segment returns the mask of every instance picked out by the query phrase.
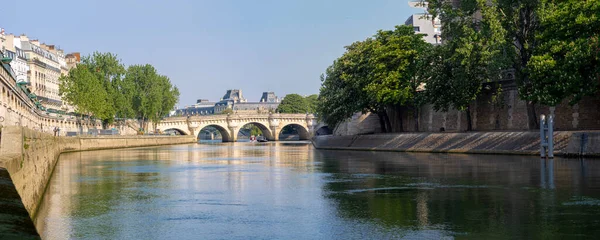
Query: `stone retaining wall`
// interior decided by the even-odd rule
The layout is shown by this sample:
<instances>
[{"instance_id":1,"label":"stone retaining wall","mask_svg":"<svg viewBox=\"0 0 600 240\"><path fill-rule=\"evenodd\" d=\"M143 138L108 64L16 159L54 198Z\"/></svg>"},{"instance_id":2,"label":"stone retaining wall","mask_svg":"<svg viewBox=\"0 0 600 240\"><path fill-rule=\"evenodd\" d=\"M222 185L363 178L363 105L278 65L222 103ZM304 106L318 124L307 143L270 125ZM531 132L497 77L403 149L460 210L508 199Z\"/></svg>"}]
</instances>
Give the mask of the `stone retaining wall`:
<instances>
[{"instance_id":1,"label":"stone retaining wall","mask_svg":"<svg viewBox=\"0 0 600 240\"><path fill-rule=\"evenodd\" d=\"M38 207L59 155L64 152L83 151L105 149L135 147L163 145L191 143L196 141L195 136L105 136L97 138L89 137L55 137L49 134L41 133L27 128L15 127L4 127L1 132L0 147L0 172L7 172L11 175L9 179L21 198L22 204L32 218L36 215ZM8 214L4 209L0 209L0 216ZM11 201L19 201L17 198Z\"/></svg>"},{"instance_id":2,"label":"stone retaining wall","mask_svg":"<svg viewBox=\"0 0 600 240\"><path fill-rule=\"evenodd\" d=\"M540 136L538 132L472 132L468 133L417 133L361 135L351 136L318 136L313 139L314 147L320 149L387 151L426 152L467 153L502 154L540 155ZM554 133L555 148L554 152L556 156L577 156L600 157L600 132L575 132L563 131Z\"/></svg>"},{"instance_id":3,"label":"stone retaining wall","mask_svg":"<svg viewBox=\"0 0 600 240\"><path fill-rule=\"evenodd\" d=\"M518 91L514 88L506 87L503 93L494 100L494 91L484 91L471 105L472 126L474 131L529 131L526 102L518 97ZM412 109L406 108L399 111L388 109L393 132L439 132L442 127L445 131L458 132L467 131L467 117L465 112L450 108L447 112L435 111L432 105L426 104L420 108L418 113L419 129L415 131L415 122ZM585 97L578 103L572 106L566 100L555 107L555 131L587 131L600 130L600 95L592 97ZM337 125L333 135L352 135L374 133L381 133L378 115L368 113L363 115L358 113L346 121ZM549 107L537 104L536 109L536 115L547 114L551 113Z\"/></svg>"}]
</instances>

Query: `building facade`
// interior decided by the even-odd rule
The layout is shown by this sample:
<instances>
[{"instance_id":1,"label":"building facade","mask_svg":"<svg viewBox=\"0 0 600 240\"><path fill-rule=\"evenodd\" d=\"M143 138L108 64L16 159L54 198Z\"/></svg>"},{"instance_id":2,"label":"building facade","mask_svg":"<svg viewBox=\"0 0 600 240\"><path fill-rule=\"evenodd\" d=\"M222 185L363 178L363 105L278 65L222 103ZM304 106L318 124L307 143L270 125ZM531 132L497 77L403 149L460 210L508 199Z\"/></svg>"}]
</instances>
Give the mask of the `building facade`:
<instances>
[{"instance_id":1,"label":"building facade","mask_svg":"<svg viewBox=\"0 0 600 240\"><path fill-rule=\"evenodd\" d=\"M65 56L66 66L68 70L69 70L75 67L81 60L80 53L78 52L73 52L75 53L70 53Z\"/></svg>"},{"instance_id":2,"label":"building facade","mask_svg":"<svg viewBox=\"0 0 600 240\"><path fill-rule=\"evenodd\" d=\"M426 13L420 13L418 14L413 14L405 21L405 25L413 26L414 32L427 35L422 38L427 42L433 44L442 44L441 22L438 17L434 18L430 15ZM410 7L426 10L427 8L427 2L422 3L418 1L412 1L408 3Z\"/></svg>"},{"instance_id":3,"label":"building facade","mask_svg":"<svg viewBox=\"0 0 600 240\"><path fill-rule=\"evenodd\" d=\"M265 92L263 93L259 102L249 102L244 98L241 90L237 89L227 90L227 92L219 102L211 102L205 99L199 99L196 104L180 109L175 111L175 115L186 116L220 114L227 109L231 109L234 113L241 114L257 114L275 112L280 102L280 98L276 96L274 92Z\"/></svg>"},{"instance_id":4,"label":"building facade","mask_svg":"<svg viewBox=\"0 0 600 240\"><path fill-rule=\"evenodd\" d=\"M67 58L63 51L54 45L49 45L42 43L38 40L31 40L25 35L16 36L12 34L4 35L5 40L4 42L5 54L13 59L11 65L17 82L27 82L32 93L36 95L42 106L48 109L63 110L72 110L72 108L62 101L59 91L59 80L61 76L68 74L69 66L67 62ZM79 58L70 59L74 67Z\"/></svg>"}]
</instances>

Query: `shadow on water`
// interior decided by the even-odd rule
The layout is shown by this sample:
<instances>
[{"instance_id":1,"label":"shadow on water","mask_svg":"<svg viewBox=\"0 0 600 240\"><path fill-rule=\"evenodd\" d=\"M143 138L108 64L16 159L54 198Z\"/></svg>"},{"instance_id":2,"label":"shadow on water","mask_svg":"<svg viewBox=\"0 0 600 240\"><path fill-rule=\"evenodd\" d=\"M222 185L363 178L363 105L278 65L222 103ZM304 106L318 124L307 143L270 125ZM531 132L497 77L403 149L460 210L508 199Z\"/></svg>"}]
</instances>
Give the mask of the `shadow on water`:
<instances>
[{"instance_id":1,"label":"shadow on water","mask_svg":"<svg viewBox=\"0 0 600 240\"><path fill-rule=\"evenodd\" d=\"M339 217L377 222L386 226L410 229L437 229L451 232L453 236L479 239L502 238L527 238L544 239L555 238L592 237L600 233L600 180L599 165L597 161L563 159L543 160L535 157L515 156L504 156L392 153L317 151L318 159L323 159L322 172L331 173L324 187L328 198L336 203Z\"/></svg>"}]
</instances>

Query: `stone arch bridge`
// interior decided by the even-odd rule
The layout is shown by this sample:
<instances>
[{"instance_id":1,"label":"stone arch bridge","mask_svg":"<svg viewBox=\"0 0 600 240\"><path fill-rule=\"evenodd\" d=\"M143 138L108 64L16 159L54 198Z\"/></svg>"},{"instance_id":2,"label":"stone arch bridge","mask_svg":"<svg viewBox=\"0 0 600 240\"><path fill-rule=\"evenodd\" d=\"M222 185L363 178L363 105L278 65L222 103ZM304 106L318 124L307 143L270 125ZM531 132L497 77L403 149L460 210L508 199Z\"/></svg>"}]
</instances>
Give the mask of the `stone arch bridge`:
<instances>
[{"instance_id":1,"label":"stone arch bridge","mask_svg":"<svg viewBox=\"0 0 600 240\"><path fill-rule=\"evenodd\" d=\"M164 119L157 125L157 129L162 131L173 130L177 131L183 135L193 135L197 136L201 130L207 127L214 127L221 133L223 142L236 142L238 134L241 128L247 124L251 123L260 128L266 138L270 141L278 141L281 130L286 126L291 125L295 126L299 133L300 140L307 140L311 138L315 131L313 127L317 125L316 118L311 114L261 114L245 115L232 114L228 115L212 115L181 117L169 117Z\"/></svg>"}]
</instances>

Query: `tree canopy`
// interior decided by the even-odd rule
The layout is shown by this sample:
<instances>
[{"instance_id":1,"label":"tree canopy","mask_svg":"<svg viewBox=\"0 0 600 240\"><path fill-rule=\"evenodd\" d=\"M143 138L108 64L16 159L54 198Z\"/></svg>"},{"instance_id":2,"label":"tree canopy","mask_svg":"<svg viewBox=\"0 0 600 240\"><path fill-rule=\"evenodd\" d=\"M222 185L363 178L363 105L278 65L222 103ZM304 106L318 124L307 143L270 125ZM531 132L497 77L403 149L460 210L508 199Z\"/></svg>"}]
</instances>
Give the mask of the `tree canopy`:
<instances>
[{"instance_id":1,"label":"tree canopy","mask_svg":"<svg viewBox=\"0 0 600 240\"><path fill-rule=\"evenodd\" d=\"M419 107L423 104L431 104L435 110L444 111L455 109L466 112L468 125L467 129L472 131L471 104L480 98L485 86L490 86L493 101L500 95L505 72L514 70L515 82L521 99L526 101L529 128L537 128L536 103L554 106L567 99L572 104L579 102L583 97L599 94L600 86L600 71L598 65L600 58L600 2L588 0L569 0L565 1L549 0L463 0L459 1L430 0L422 2L428 6L428 15L422 15L430 20L439 19L442 23L443 41L442 45L432 46L424 42L421 34L415 34L411 26L398 26L392 30L380 30L374 36L347 46L345 53L333 62L321 77L322 82L316 108L319 118L332 126L349 119L356 112L371 112L379 116L382 133L391 130L389 117L386 112L392 109L414 109L415 131L418 131ZM396 122L402 123L402 112Z\"/></svg>"},{"instance_id":2,"label":"tree canopy","mask_svg":"<svg viewBox=\"0 0 600 240\"><path fill-rule=\"evenodd\" d=\"M539 44L527 65L530 74L532 90L528 98L550 106L555 106L566 99L572 104L579 102L582 97L597 94L599 89L600 79L600 1L587 1L583 0L561 1L544 0L540 8L540 30L535 38Z\"/></svg>"},{"instance_id":3,"label":"tree canopy","mask_svg":"<svg viewBox=\"0 0 600 240\"><path fill-rule=\"evenodd\" d=\"M472 123L470 111L470 105L480 94L484 83L499 79L501 70L507 66L507 62L503 52L506 43L505 34L497 15L498 9L493 5L489 5L487 1L473 0L462 0L458 7L447 1L439 0L431 6L434 10L438 8L440 20L444 23L442 30L447 41L442 45L438 46L435 53L437 59L433 59L426 86L426 93L429 101L436 110L448 111L450 107L467 112L467 130L472 130Z\"/></svg>"},{"instance_id":4,"label":"tree canopy","mask_svg":"<svg viewBox=\"0 0 600 240\"><path fill-rule=\"evenodd\" d=\"M279 105L277 109L277 112L282 113L306 113L309 111L309 107L307 102L305 98L298 94L289 94L284 97L284 98Z\"/></svg>"},{"instance_id":5,"label":"tree canopy","mask_svg":"<svg viewBox=\"0 0 600 240\"><path fill-rule=\"evenodd\" d=\"M316 113L316 109L318 104L318 94L314 94L307 96L305 99L308 106L308 112L311 113Z\"/></svg>"},{"instance_id":6,"label":"tree canopy","mask_svg":"<svg viewBox=\"0 0 600 240\"><path fill-rule=\"evenodd\" d=\"M415 34L413 28L409 26L397 26L394 30L386 31L379 31L374 37L354 43L346 47L346 52L329 67L321 78L322 82L317 110L321 119L331 125L335 125L350 117L357 112L369 112L379 115L382 132L392 131L390 121L386 111L386 107L408 104L416 104L416 93L418 88L424 80L423 69L426 64L423 57L425 52L429 51L430 45L423 40L421 34Z\"/></svg>"},{"instance_id":7,"label":"tree canopy","mask_svg":"<svg viewBox=\"0 0 600 240\"><path fill-rule=\"evenodd\" d=\"M114 53L94 53L83 58L81 63L71 70L67 76L60 77L60 93L67 102L75 107L78 112L102 119L104 127L111 123L117 118L121 119L134 117L143 121L150 120L157 124L163 116L167 115L177 102L179 97L179 90L170 81L168 77L158 74L155 68L149 64L128 66L127 70Z\"/></svg>"}]
</instances>

